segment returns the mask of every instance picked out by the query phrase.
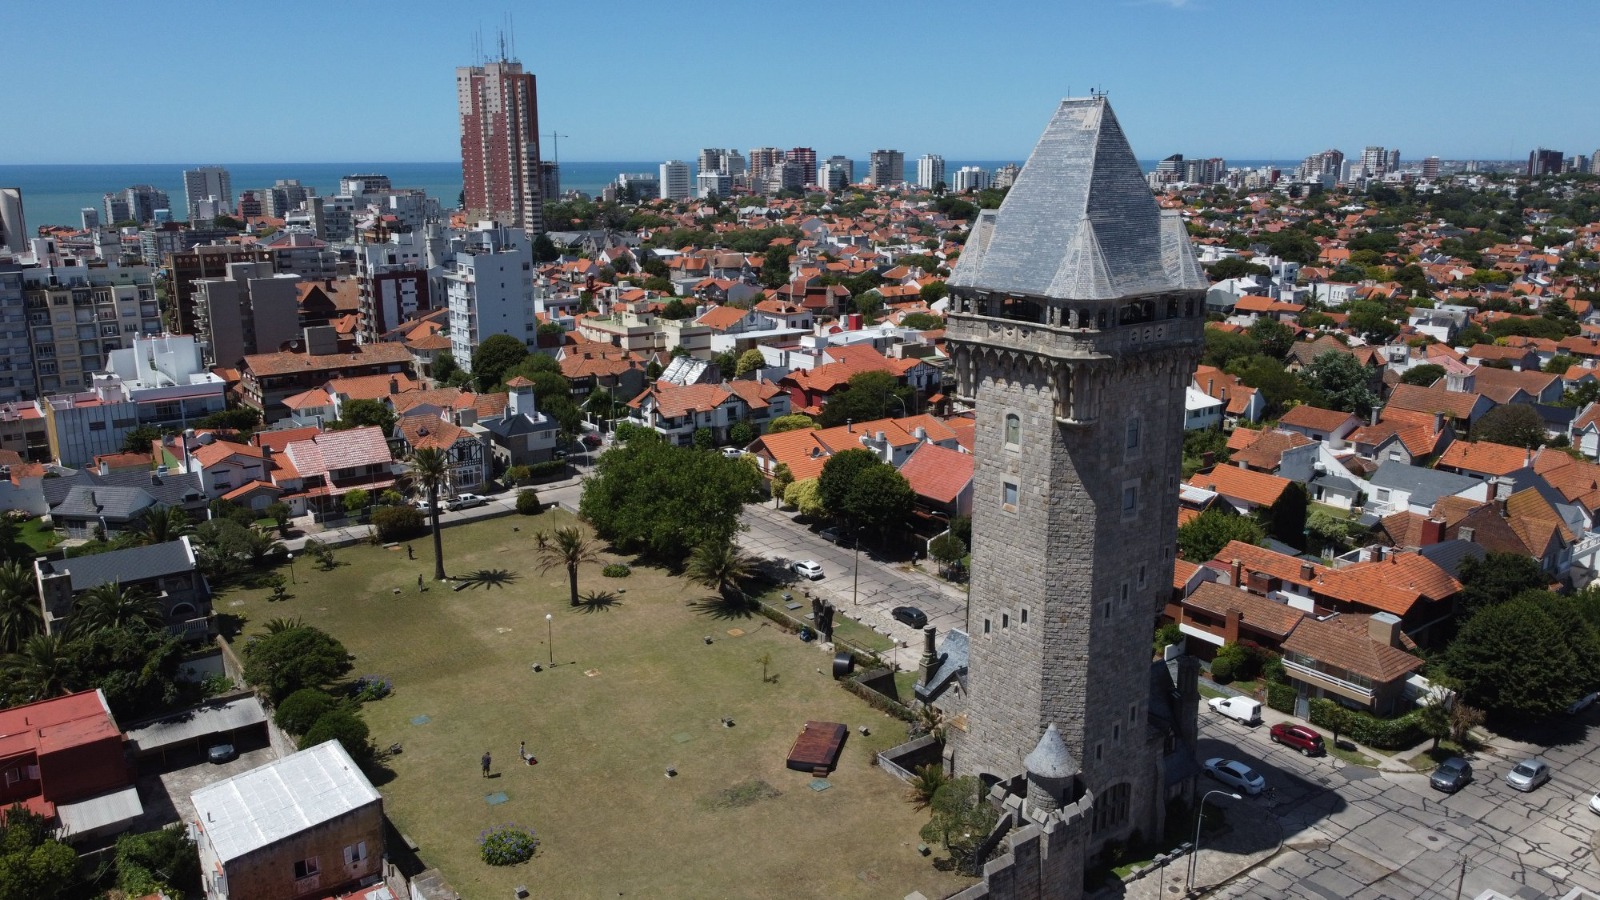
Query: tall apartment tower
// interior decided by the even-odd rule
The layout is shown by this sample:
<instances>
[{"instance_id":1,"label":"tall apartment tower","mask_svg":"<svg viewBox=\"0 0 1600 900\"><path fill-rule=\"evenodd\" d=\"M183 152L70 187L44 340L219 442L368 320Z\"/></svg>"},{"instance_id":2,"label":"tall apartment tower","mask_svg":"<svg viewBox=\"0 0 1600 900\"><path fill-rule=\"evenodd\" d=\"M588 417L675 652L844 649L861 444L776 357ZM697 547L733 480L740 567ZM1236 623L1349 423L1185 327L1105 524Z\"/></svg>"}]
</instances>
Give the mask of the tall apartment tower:
<instances>
[{"instance_id":1,"label":"tall apartment tower","mask_svg":"<svg viewBox=\"0 0 1600 900\"><path fill-rule=\"evenodd\" d=\"M750 149L748 160L748 171L749 181L753 188L759 188L762 182L766 180L769 174L780 167L786 158L784 153L781 149L770 147L763 147Z\"/></svg>"},{"instance_id":2,"label":"tall apartment tower","mask_svg":"<svg viewBox=\"0 0 1600 900\"><path fill-rule=\"evenodd\" d=\"M0 188L0 249L8 249L14 254L20 255L27 252L30 236L27 230L21 188L11 187Z\"/></svg>"},{"instance_id":3,"label":"tall apartment tower","mask_svg":"<svg viewBox=\"0 0 1600 900\"><path fill-rule=\"evenodd\" d=\"M699 151L697 159L697 174L725 172L726 151L719 148L704 148Z\"/></svg>"},{"instance_id":4,"label":"tall apartment tower","mask_svg":"<svg viewBox=\"0 0 1600 900\"><path fill-rule=\"evenodd\" d=\"M1430 156L1423 159L1421 171L1422 177L1430 179L1434 179L1439 176L1441 163L1440 158L1436 156Z\"/></svg>"},{"instance_id":5,"label":"tall apartment tower","mask_svg":"<svg viewBox=\"0 0 1600 900\"><path fill-rule=\"evenodd\" d=\"M1401 151L1397 148L1392 148L1388 152L1386 167L1386 172L1391 173L1396 173L1400 171L1401 157Z\"/></svg>"},{"instance_id":6,"label":"tall apartment tower","mask_svg":"<svg viewBox=\"0 0 1600 900\"><path fill-rule=\"evenodd\" d=\"M797 147L786 152L785 160L797 163L802 174L802 183L809 183L809 179L813 178L818 169L816 152L813 148Z\"/></svg>"},{"instance_id":7,"label":"tall apartment tower","mask_svg":"<svg viewBox=\"0 0 1600 900\"><path fill-rule=\"evenodd\" d=\"M679 160L669 160L659 165L660 199L672 201L687 200L691 195L690 169L686 162Z\"/></svg>"},{"instance_id":8,"label":"tall apartment tower","mask_svg":"<svg viewBox=\"0 0 1600 900\"><path fill-rule=\"evenodd\" d=\"M933 190L940 184L945 182L945 163L942 155L928 154L919 158L917 164L917 182L919 187L925 190Z\"/></svg>"},{"instance_id":9,"label":"tall apartment tower","mask_svg":"<svg viewBox=\"0 0 1600 900\"><path fill-rule=\"evenodd\" d=\"M208 200L217 200L222 208L232 211L233 198L231 186L231 176L227 169L219 166L203 166L198 168L182 171L186 203L186 215L188 220L193 221L201 217L200 204Z\"/></svg>"},{"instance_id":10,"label":"tall apartment tower","mask_svg":"<svg viewBox=\"0 0 1600 900\"><path fill-rule=\"evenodd\" d=\"M878 149L872 152L869 157L868 168L868 180L876 187L885 187L899 184L904 181L904 153L897 150Z\"/></svg>"},{"instance_id":11,"label":"tall apartment tower","mask_svg":"<svg viewBox=\"0 0 1600 900\"><path fill-rule=\"evenodd\" d=\"M520 62L503 59L480 66L458 67L456 71L465 203L469 221L490 220L522 229L531 236L543 232L540 153L536 82L535 75L524 73Z\"/></svg>"},{"instance_id":12,"label":"tall apartment tower","mask_svg":"<svg viewBox=\"0 0 1600 900\"><path fill-rule=\"evenodd\" d=\"M1562 152L1558 150L1551 150L1541 147L1530 153L1526 173L1529 178L1553 174L1559 174L1562 170L1564 159Z\"/></svg>"},{"instance_id":13,"label":"tall apartment tower","mask_svg":"<svg viewBox=\"0 0 1600 900\"><path fill-rule=\"evenodd\" d=\"M836 166L842 170L846 185L854 183L854 161L842 155L836 155L829 157L823 165Z\"/></svg>"},{"instance_id":14,"label":"tall apartment tower","mask_svg":"<svg viewBox=\"0 0 1600 900\"><path fill-rule=\"evenodd\" d=\"M1015 786L1028 774L1028 802L1033 804L1033 752L1054 728L1079 766L1078 789L1055 802L1088 802L1088 855L1133 833L1160 834L1171 790L1165 776L1169 736L1180 746L1171 753L1193 754L1194 697L1192 660L1185 657L1170 687L1165 664L1152 666L1149 635L1171 590L1185 389L1202 350L1207 280L1195 260L1181 217L1160 211L1106 97L1063 100L1000 208L981 212L952 277L947 337L958 381L957 396L977 411L966 729L950 729L949 763L955 772ZM1041 896L1080 897L1081 881L1068 892Z\"/></svg>"},{"instance_id":15,"label":"tall apartment tower","mask_svg":"<svg viewBox=\"0 0 1600 900\"><path fill-rule=\"evenodd\" d=\"M1383 146L1366 146L1363 151L1361 159L1361 165L1367 177L1380 178L1385 174L1388 161L1388 154Z\"/></svg>"}]
</instances>

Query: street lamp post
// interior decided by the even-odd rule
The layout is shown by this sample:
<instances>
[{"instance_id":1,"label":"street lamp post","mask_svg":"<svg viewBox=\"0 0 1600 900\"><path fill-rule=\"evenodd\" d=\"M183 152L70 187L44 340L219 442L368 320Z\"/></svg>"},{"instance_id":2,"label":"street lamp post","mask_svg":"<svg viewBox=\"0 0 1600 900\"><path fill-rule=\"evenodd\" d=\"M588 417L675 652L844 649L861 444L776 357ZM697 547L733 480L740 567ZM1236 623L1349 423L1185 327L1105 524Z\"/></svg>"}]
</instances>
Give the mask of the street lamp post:
<instances>
[{"instance_id":1,"label":"street lamp post","mask_svg":"<svg viewBox=\"0 0 1600 900\"><path fill-rule=\"evenodd\" d=\"M549 652L549 662L552 669L554 664L553 659L553 615L548 613L545 617L547 624L547 645Z\"/></svg>"},{"instance_id":2,"label":"street lamp post","mask_svg":"<svg viewBox=\"0 0 1600 900\"><path fill-rule=\"evenodd\" d=\"M296 579L294 573L293 561L294 561L294 552L287 552L287 560L291 573L291 583L296 583Z\"/></svg>"},{"instance_id":3,"label":"street lamp post","mask_svg":"<svg viewBox=\"0 0 1600 900\"><path fill-rule=\"evenodd\" d=\"M860 549L859 528L852 528L851 533L853 548L853 573L852 606L859 606L859 557Z\"/></svg>"},{"instance_id":4,"label":"street lamp post","mask_svg":"<svg viewBox=\"0 0 1600 900\"><path fill-rule=\"evenodd\" d=\"M1221 790L1211 790L1205 794L1199 804L1194 840L1191 852L1185 888L1186 895L1192 890L1197 868L1200 833L1203 822L1205 804L1209 797L1215 794L1221 794L1236 800L1242 799L1239 794Z\"/></svg>"}]
</instances>

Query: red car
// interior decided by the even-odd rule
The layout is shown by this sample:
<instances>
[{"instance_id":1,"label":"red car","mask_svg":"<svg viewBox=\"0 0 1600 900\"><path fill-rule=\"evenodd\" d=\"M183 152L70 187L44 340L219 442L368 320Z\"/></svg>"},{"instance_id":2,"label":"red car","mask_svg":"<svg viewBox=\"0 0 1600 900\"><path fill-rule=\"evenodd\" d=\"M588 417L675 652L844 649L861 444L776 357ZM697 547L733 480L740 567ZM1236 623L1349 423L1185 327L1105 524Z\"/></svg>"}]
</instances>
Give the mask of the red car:
<instances>
[{"instance_id":1,"label":"red car","mask_svg":"<svg viewBox=\"0 0 1600 900\"><path fill-rule=\"evenodd\" d=\"M1271 740L1275 743L1291 747L1309 757L1325 754L1324 738L1317 732L1303 725L1284 723L1279 723L1271 726L1269 734Z\"/></svg>"}]
</instances>

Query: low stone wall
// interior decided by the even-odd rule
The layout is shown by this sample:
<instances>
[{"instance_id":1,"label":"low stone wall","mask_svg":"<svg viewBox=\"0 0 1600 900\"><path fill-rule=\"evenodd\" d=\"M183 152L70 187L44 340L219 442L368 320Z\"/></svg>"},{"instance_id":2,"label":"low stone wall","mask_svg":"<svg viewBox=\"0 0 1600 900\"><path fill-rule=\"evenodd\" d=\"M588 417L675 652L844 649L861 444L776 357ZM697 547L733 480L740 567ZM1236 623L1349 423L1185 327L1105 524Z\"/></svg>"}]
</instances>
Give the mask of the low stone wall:
<instances>
[{"instance_id":1,"label":"low stone wall","mask_svg":"<svg viewBox=\"0 0 1600 900\"><path fill-rule=\"evenodd\" d=\"M925 735L878 753L877 757L879 768L908 784L914 777L914 772L906 766L916 767L916 759L927 754L928 748L939 746L939 741L932 735ZM930 762L937 762L938 750Z\"/></svg>"}]
</instances>

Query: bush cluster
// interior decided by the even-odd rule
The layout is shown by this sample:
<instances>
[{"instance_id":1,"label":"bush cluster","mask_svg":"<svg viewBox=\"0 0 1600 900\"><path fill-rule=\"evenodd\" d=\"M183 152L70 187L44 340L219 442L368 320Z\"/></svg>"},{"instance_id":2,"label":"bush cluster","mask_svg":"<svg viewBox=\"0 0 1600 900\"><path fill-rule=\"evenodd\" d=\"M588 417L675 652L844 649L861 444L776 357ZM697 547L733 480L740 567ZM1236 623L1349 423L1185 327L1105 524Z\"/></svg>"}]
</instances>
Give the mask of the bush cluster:
<instances>
[{"instance_id":1,"label":"bush cluster","mask_svg":"<svg viewBox=\"0 0 1600 900\"><path fill-rule=\"evenodd\" d=\"M487 864L495 866L505 866L519 864L532 858L538 846L539 842L532 830L513 824L504 824L482 831L479 839L481 859Z\"/></svg>"},{"instance_id":2,"label":"bush cluster","mask_svg":"<svg viewBox=\"0 0 1600 900\"><path fill-rule=\"evenodd\" d=\"M522 515L535 515L540 513L543 507L536 491L526 488L518 491L516 498L516 511Z\"/></svg>"},{"instance_id":3,"label":"bush cluster","mask_svg":"<svg viewBox=\"0 0 1600 900\"><path fill-rule=\"evenodd\" d=\"M1334 731L1359 743L1379 750L1395 750L1409 748L1422 741L1426 736L1421 727L1419 711L1413 710L1395 718L1383 719L1364 712L1346 709L1333 701L1321 697L1310 700L1310 720L1312 724Z\"/></svg>"},{"instance_id":4,"label":"bush cluster","mask_svg":"<svg viewBox=\"0 0 1600 900\"><path fill-rule=\"evenodd\" d=\"M552 460L545 462L537 463L526 466L527 472L526 481L533 481L550 480L560 476L566 472L568 466L564 460Z\"/></svg>"},{"instance_id":5,"label":"bush cluster","mask_svg":"<svg viewBox=\"0 0 1600 900\"><path fill-rule=\"evenodd\" d=\"M602 568L602 576L610 578L619 578L628 577L631 572L629 565L619 563L611 563Z\"/></svg>"},{"instance_id":6,"label":"bush cluster","mask_svg":"<svg viewBox=\"0 0 1600 900\"><path fill-rule=\"evenodd\" d=\"M1293 715L1296 692L1290 685L1270 682L1266 686L1267 705L1277 711Z\"/></svg>"},{"instance_id":7,"label":"bush cluster","mask_svg":"<svg viewBox=\"0 0 1600 900\"><path fill-rule=\"evenodd\" d=\"M418 536L423 533L425 526L424 515L413 506L391 506L378 508L371 516L371 522L375 529L380 540L385 542L398 541Z\"/></svg>"}]
</instances>

